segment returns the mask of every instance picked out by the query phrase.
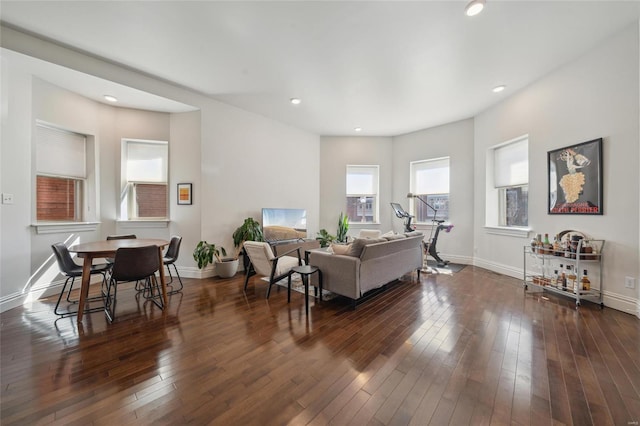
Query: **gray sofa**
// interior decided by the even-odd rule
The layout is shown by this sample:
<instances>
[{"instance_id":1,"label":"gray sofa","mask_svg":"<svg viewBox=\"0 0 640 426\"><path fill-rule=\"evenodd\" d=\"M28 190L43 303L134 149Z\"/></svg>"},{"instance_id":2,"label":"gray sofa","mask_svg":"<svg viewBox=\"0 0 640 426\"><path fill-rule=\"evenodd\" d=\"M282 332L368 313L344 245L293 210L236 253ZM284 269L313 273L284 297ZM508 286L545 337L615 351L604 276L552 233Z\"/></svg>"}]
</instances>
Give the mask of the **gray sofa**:
<instances>
[{"instance_id":1,"label":"gray sofa","mask_svg":"<svg viewBox=\"0 0 640 426\"><path fill-rule=\"evenodd\" d=\"M350 298L356 303L368 292L382 287L386 284L400 278L405 274L417 271L419 277L422 266L422 249L423 233L413 232L405 235L401 234L379 239L357 239L352 243L350 255L333 254L322 251L311 251L309 258L309 263L319 268L323 276L323 288L334 293Z\"/></svg>"}]
</instances>

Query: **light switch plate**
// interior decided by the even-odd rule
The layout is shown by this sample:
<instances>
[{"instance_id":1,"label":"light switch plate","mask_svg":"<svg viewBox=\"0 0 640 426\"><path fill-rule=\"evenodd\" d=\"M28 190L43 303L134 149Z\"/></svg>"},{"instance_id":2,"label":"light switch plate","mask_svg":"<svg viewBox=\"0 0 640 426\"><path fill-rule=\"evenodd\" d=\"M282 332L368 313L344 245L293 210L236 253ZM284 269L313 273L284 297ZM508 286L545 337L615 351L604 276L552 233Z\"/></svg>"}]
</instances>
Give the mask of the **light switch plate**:
<instances>
[{"instance_id":1,"label":"light switch plate","mask_svg":"<svg viewBox=\"0 0 640 426\"><path fill-rule=\"evenodd\" d=\"M632 277L627 277L629 276L625 277L625 287L630 289L634 289L635 287L635 279Z\"/></svg>"},{"instance_id":2,"label":"light switch plate","mask_svg":"<svg viewBox=\"0 0 640 426\"><path fill-rule=\"evenodd\" d=\"M2 204L13 204L13 194L6 193L2 193Z\"/></svg>"}]
</instances>

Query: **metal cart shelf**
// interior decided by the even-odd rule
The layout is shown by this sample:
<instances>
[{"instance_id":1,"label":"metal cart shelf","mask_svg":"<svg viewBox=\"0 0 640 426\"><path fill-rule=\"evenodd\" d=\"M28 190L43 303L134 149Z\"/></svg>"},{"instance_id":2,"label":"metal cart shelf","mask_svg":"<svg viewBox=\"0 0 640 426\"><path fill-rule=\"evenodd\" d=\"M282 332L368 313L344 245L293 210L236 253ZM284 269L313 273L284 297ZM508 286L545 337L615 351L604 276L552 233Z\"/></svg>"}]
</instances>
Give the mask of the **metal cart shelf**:
<instances>
[{"instance_id":1,"label":"metal cart shelf","mask_svg":"<svg viewBox=\"0 0 640 426\"><path fill-rule=\"evenodd\" d=\"M552 250L540 249L529 245L524 247L524 271L523 284L525 292L531 287L558 294L575 299L576 306L580 306L583 300L599 304L603 309L603 293L602 264L604 240L584 239L579 241L575 252L556 252ZM578 288L575 292L573 286L561 287L560 284L554 285L552 279L554 275L553 271L560 269L560 265L568 265L573 265L575 272L575 280L578 284ZM579 286L584 274L584 270L590 270L588 277L591 283L591 290L582 290ZM592 251L587 253L582 251L585 247L590 247Z\"/></svg>"}]
</instances>

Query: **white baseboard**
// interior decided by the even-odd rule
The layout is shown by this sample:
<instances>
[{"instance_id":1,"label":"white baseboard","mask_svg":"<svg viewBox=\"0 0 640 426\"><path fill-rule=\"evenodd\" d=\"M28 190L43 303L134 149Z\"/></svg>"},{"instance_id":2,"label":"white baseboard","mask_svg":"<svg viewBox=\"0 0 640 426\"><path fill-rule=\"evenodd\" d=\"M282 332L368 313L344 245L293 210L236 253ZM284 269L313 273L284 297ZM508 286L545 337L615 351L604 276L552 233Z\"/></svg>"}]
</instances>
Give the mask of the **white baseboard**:
<instances>
[{"instance_id":1,"label":"white baseboard","mask_svg":"<svg viewBox=\"0 0 640 426\"><path fill-rule=\"evenodd\" d=\"M65 280L64 278L56 281L35 287L24 293L15 293L5 296L0 299L0 313L16 307L21 306L31 301L56 295L59 295ZM102 277L92 276L91 284L99 283ZM73 288L80 288L80 279L77 278Z\"/></svg>"},{"instance_id":2,"label":"white baseboard","mask_svg":"<svg viewBox=\"0 0 640 426\"><path fill-rule=\"evenodd\" d=\"M474 258L472 264L479 267L504 275L519 279L523 279L523 270L521 269L512 267L512 266L477 258Z\"/></svg>"},{"instance_id":3,"label":"white baseboard","mask_svg":"<svg viewBox=\"0 0 640 426\"><path fill-rule=\"evenodd\" d=\"M615 293L609 292L605 290L603 296L603 302L606 307L614 309L640 317L638 313L638 307L640 307L640 301L637 299Z\"/></svg>"}]
</instances>

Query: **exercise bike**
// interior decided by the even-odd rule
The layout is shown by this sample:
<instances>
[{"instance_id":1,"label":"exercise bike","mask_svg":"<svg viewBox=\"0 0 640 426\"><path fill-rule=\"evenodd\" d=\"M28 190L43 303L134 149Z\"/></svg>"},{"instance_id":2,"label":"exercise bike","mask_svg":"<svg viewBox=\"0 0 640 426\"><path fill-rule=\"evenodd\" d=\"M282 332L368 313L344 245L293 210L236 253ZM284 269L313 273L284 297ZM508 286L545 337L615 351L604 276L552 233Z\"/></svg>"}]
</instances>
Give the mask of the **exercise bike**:
<instances>
[{"instance_id":1,"label":"exercise bike","mask_svg":"<svg viewBox=\"0 0 640 426\"><path fill-rule=\"evenodd\" d=\"M404 210L400 204L391 202L391 206L395 213L396 217L403 219L404 229L405 232L411 232L415 230L415 225L411 224L412 220L414 217Z\"/></svg>"},{"instance_id":2,"label":"exercise bike","mask_svg":"<svg viewBox=\"0 0 640 426\"><path fill-rule=\"evenodd\" d=\"M436 260L438 267L446 267L449 261L441 258L438 253L437 248L437 242L440 232L444 230L445 232L449 233L453 227L453 224L445 225L445 221L436 219L438 210L429 204L417 195L411 193L407 194L407 198L416 198L422 202L434 211L434 216L432 220L433 226L431 228L431 233L427 242L423 242L424 252ZM405 232L410 232L415 230L415 225L412 225L411 222L414 216L403 210L400 204L396 203L390 203L397 217L404 219ZM424 266L426 270L427 267L425 256Z\"/></svg>"},{"instance_id":3,"label":"exercise bike","mask_svg":"<svg viewBox=\"0 0 640 426\"><path fill-rule=\"evenodd\" d=\"M434 226L432 226L429 242L423 242L425 251L427 253L436 260L438 267L446 267L449 262L448 260L443 260L438 254L436 247L438 237L441 230L443 230L448 233L450 232L454 225L444 225L445 220L436 220L434 215L432 222L435 226L435 235L433 235L434 231Z\"/></svg>"}]
</instances>

